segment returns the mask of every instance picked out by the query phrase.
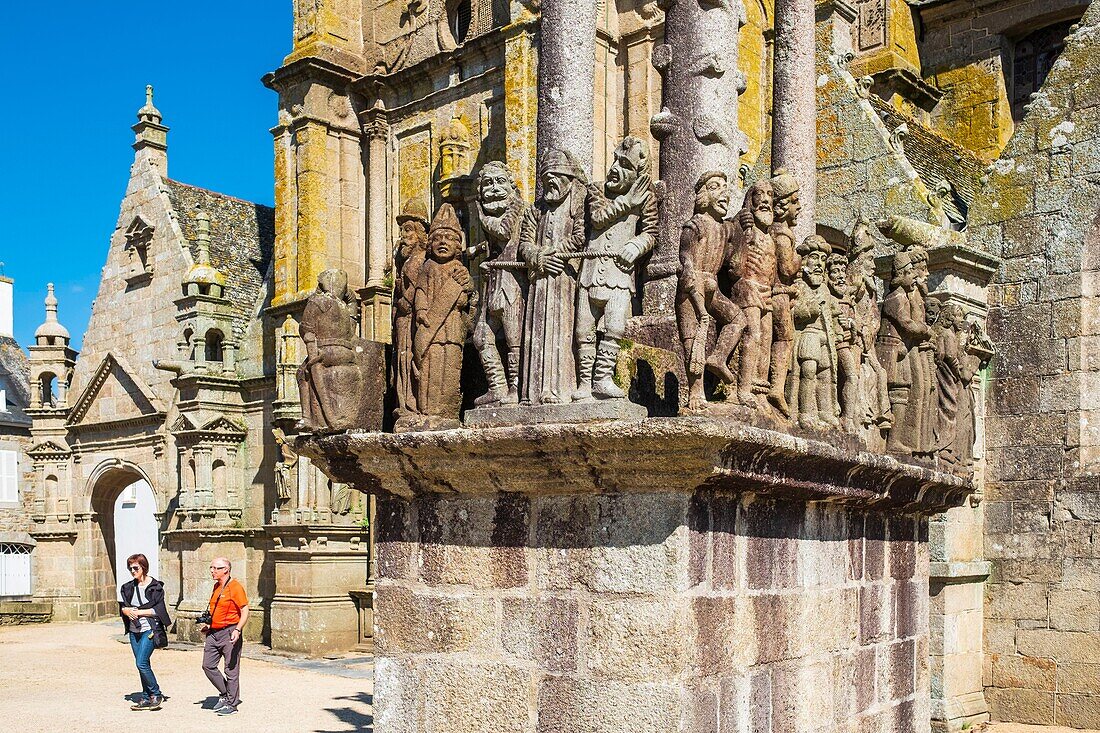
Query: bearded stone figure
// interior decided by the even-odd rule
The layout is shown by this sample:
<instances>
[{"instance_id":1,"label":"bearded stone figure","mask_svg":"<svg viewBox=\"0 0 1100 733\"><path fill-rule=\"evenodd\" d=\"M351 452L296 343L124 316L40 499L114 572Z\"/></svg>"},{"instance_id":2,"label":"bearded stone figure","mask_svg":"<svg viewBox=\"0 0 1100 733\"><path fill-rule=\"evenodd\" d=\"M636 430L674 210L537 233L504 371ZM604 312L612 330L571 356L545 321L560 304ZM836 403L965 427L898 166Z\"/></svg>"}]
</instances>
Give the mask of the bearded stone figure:
<instances>
[{"instance_id":1,"label":"bearded stone figure","mask_svg":"<svg viewBox=\"0 0 1100 733\"><path fill-rule=\"evenodd\" d=\"M489 259L482 266L487 273L481 304L473 334L473 343L479 354L489 385L487 393L475 399L475 405L517 404L523 319L527 288L526 274L516 264L522 220L526 206L522 200L511 173L503 163L494 161L486 164L479 173L477 180L477 206L480 224L485 233ZM498 346L502 341L504 346L504 360Z\"/></svg>"},{"instance_id":2,"label":"bearded stone figure","mask_svg":"<svg viewBox=\"0 0 1100 733\"><path fill-rule=\"evenodd\" d=\"M542 198L524 214L519 247L520 256L528 268L529 288L524 321L525 331L520 383L520 401L526 404L535 405L568 403L576 386L576 369L573 344L577 286L577 272L572 257L585 247L586 199L585 174L571 154L558 150L547 151L540 165Z\"/></svg>"},{"instance_id":3,"label":"bearded stone figure","mask_svg":"<svg viewBox=\"0 0 1100 733\"><path fill-rule=\"evenodd\" d=\"M932 348L931 331L926 323L924 302L917 287L917 275L910 252L899 252L893 256L893 273L890 285L891 289L883 301L882 310L883 324L878 342L879 357L886 371L889 395L893 413L893 423L887 442L887 451L903 454L922 452L923 418L928 412L927 403L931 376L927 370L926 352Z\"/></svg>"},{"instance_id":4,"label":"bearded stone figure","mask_svg":"<svg viewBox=\"0 0 1100 733\"><path fill-rule=\"evenodd\" d=\"M854 415L857 425L873 448L884 447L882 431L888 429L893 421L887 382L887 372L879 360L876 344L881 325L878 284L875 276L874 241L870 232L870 222L860 217L853 230L849 251L848 281L850 285L849 294L854 306L856 329L852 343L852 352L858 368L858 412Z\"/></svg>"},{"instance_id":5,"label":"bearded stone figure","mask_svg":"<svg viewBox=\"0 0 1100 733\"><path fill-rule=\"evenodd\" d=\"M840 308L826 281L826 262L832 248L821 236L811 235L797 248L801 259L801 280L793 287L792 316L795 328L794 357L797 366L791 378L791 396L799 424L806 429L823 430L839 426L839 410L836 403L837 341L840 330Z\"/></svg>"},{"instance_id":6,"label":"bearded stone figure","mask_svg":"<svg viewBox=\"0 0 1100 733\"><path fill-rule=\"evenodd\" d=\"M911 397L911 403L919 405L921 412L919 419L920 430L919 439L914 448L914 453L929 454L934 451L935 440L934 431L937 418L937 381L935 377L937 368L933 343L929 341L920 351L920 355L924 362L920 373L924 376L924 380L916 397ZM925 324L930 327L938 316L939 302L929 296L928 282L929 274L928 250L920 245L907 248L912 259L915 278L915 291L909 295L915 309L923 308L923 316ZM918 389L915 382L914 389Z\"/></svg>"},{"instance_id":7,"label":"bearded stone figure","mask_svg":"<svg viewBox=\"0 0 1100 733\"><path fill-rule=\"evenodd\" d=\"M826 262L827 281L830 293L837 306L840 327L836 335L837 370L836 376L841 416L849 430L854 430L859 412L859 373L858 352L854 345L858 335L854 302L851 297L851 288L847 282L848 257L840 252L833 252L828 255Z\"/></svg>"},{"instance_id":8,"label":"bearded stone figure","mask_svg":"<svg viewBox=\"0 0 1100 733\"><path fill-rule=\"evenodd\" d=\"M612 381L620 346L632 308L632 299L636 290L635 273L637 260L653 248L657 235L657 209L649 175L650 166L648 145L639 138L627 136L614 151L614 160L603 186L589 185L589 210L591 230L580 267L575 326L578 374L577 387L572 396L573 401L586 401L595 398L625 398L625 393ZM597 329L603 334L597 344Z\"/></svg>"},{"instance_id":9,"label":"bearded stone figure","mask_svg":"<svg viewBox=\"0 0 1100 733\"><path fill-rule=\"evenodd\" d=\"M316 289L306 302L299 331L306 348L306 359L297 371L302 417L296 427L302 432L339 431L362 427L380 426L381 394L381 370L382 359L380 343L373 346L357 337L358 303L348 288L346 272L331 269L320 272ZM377 380L369 379L375 371L379 372Z\"/></svg>"},{"instance_id":10,"label":"bearded stone figure","mask_svg":"<svg viewBox=\"0 0 1100 733\"><path fill-rule=\"evenodd\" d=\"M421 267L413 299L413 372L418 414L430 418L423 423L428 428L458 427L461 407L460 382L463 348L470 326L470 308L474 303L472 278L460 258L464 248L464 235L453 207L445 203L438 210L432 222L428 237L429 258Z\"/></svg>"},{"instance_id":11,"label":"bearded stone figure","mask_svg":"<svg viewBox=\"0 0 1100 733\"><path fill-rule=\"evenodd\" d=\"M783 416L790 417L790 409L785 398L786 381L791 364L791 352L794 335L794 326L791 314L791 297L793 286L799 275L801 264L797 253L794 230L803 207L799 199L800 187L797 178L785 169L779 168L771 180L774 199L774 221L770 229L775 244L777 281L772 290L772 323L773 337L770 347L770 359L768 399Z\"/></svg>"},{"instance_id":12,"label":"bearded stone figure","mask_svg":"<svg viewBox=\"0 0 1100 733\"><path fill-rule=\"evenodd\" d=\"M727 175L719 170L702 173L695 186L694 214L683 226L680 239L680 269L676 307L678 327L683 347L689 388L688 409L694 411L705 409L707 404L704 391L703 372L708 367L720 377L728 376L727 386L734 390L736 381L728 367L728 363L746 328L746 319L742 311L719 289L718 276L722 269L729 266L729 242L733 232L733 223L725 221L730 201ZM716 342L711 352L707 351L708 333L712 322L716 329Z\"/></svg>"},{"instance_id":13,"label":"bearded stone figure","mask_svg":"<svg viewBox=\"0 0 1100 733\"><path fill-rule=\"evenodd\" d=\"M773 289L779 282L778 277L776 243L770 231L774 221L772 185L767 181L757 181L746 193L741 211L738 216L739 231L735 233L729 270L733 283L731 299L745 314L747 331L743 341L738 377L734 378L727 368L721 376L727 381L735 382L738 401L749 407L759 407L756 392L767 393L770 389L769 378L770 349L773 331L771 302Z\"/></svg>"},{"instance_id":14,"label":"bearded stone figure","mask_svg":"<svg viewBox=\"0 0 1100 733\"><path fill-rule=\"evenodd\" d=\"M412 303L419 272L427 256L427 209L420 201L408 201L397 218L400 233L394 257L398 274L394 281L393 308L393 337L394 349L393 368L396 397L396 415L398 419L416 412L416 397L412 381L412 336L413 330Z\"/></svg>"}]
</instances>

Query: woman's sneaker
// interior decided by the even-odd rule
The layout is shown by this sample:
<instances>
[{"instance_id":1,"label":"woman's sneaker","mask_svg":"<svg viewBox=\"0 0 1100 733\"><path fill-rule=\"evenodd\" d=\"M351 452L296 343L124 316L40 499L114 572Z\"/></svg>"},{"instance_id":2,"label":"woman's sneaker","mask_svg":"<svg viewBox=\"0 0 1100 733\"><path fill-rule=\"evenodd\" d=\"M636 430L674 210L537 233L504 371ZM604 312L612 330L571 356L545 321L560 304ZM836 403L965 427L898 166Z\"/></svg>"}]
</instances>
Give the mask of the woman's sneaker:
<instances>
[{"instance_id":1,"label":"woman's sneaker","mask_svg":"<svg viewBox=\"0 0 1100 733\"><path fill-rule=\"evenodd\" d=\"M138 701L131 705L130 709L134 711L144 710L148 709L148 705L150 704L150 699L147 697L141 697Z\"/></svg>"},{"instance_id":2,"label":"woman's sneaker","mask_svg":"<svg viewBox=\"0 0 1100 733\"><path fill-rule=\"evenodd\" d=\"M217 715L222 716L226 716L234 714L238 712L236 707L231 706L227 705L217 711Z\"/></svg>"},{"instance_id":3,"label":"woman's sneaker","mask_svg":"<svg viewBox=\"0 0 1100 733\"><path fill-rule=\"evenodd\" d=\"M228 700L222 695L213 709L214 712L219 712L223 709L229 706Z\"/></svg>"},{"instance_id":4,"label":"woman's sneaker","mask_svg":"<svg viewBox=\"0 0 1100 733\"><path fill-rule=\"evenodd\" d=\"M141 709L153 711L161 709L164 698L162 695L154 695L147 701L148 705Z\"/></svg>"}]
</instances>

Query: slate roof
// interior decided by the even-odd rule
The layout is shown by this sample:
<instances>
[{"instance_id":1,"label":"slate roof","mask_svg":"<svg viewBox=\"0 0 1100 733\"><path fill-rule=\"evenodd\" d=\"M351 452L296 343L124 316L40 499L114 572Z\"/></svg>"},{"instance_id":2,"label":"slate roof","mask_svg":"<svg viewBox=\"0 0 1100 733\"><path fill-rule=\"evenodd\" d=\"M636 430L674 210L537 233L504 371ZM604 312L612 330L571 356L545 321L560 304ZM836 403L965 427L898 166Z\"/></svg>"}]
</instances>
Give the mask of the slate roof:
<instances>
[{"instance_id":1,"label":"slate roof","mask_svg":"<svg viewBox=\"0 0 1100 733\"><path fill-rule=\"evenodd\" d=\"M892 130L905 123L909 132L903 143L904 151L906 157L929 189L934 190L939 181L947 179L962 202L961 208L956 202L948 200L945 204L945 210L952 219L966 220L966 212L972 205L985 165L969 151L926 127L913 118L900 113L879 97L872 95L870 101L887 128Z\"/></svg>"},{"instance_id":2,"label":"slate roof","mask_svg":"<svg viewBox=\"0 0 1100 733\"><path fill-rule=\"evenodd\" d=\"M184 236L187 240L193 259L198 260L197 235L197 214L202 209L210 218L210 260L226 277L226 296L232 303L235 337L242 337L253 319L258 299L262 297L266 276L272 258L275 232L274 219L275 209L169 179L167 180L168 194Z\"/></svg>"},{"instance_id":3,"label":"slate roof","mask_svg":"<svg viewBox=\"0 0 1100 733\"><path fill-rule=\"evenodd\" d=\"M15 427L24 428L30 426L31 421L24 411L30 401L28 358L17 342L12 337L0 336L0 388L6 390L8 412L0 412L0 427Z\"/></svg>"}]
</instances>

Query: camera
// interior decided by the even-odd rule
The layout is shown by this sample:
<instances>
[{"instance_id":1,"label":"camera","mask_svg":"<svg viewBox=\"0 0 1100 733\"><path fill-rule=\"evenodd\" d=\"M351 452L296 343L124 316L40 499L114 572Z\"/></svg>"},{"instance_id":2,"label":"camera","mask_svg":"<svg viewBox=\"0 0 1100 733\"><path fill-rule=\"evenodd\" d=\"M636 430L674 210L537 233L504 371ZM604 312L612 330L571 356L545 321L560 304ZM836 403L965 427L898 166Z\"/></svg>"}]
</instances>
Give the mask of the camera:
<instances>
[{"instance_id":1,"label":"camera","mask_svg":"<svg viewBox=\"0 0 1100 733\"><path fill-rule=\"evenodd\" d=\"M208 626L212 624L212 617L211 613L207 610L202 612L196 619L196 623L206 625Z\"/></svg>"}]
</instances>

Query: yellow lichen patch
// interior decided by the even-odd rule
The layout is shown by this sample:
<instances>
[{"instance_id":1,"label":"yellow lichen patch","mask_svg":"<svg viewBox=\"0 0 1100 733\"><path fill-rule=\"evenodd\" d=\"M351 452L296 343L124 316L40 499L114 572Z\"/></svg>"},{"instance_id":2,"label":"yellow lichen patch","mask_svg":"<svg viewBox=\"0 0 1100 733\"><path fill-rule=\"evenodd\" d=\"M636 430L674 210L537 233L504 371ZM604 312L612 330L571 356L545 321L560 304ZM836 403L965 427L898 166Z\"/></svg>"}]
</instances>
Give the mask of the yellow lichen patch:
<instances>
[{"instance_id":1,"label":"yellow lichen patch","mask_svg":"<svg viewBox=\"0 0 1100 733\"><path fill-rule=\"evenodd\" d=\"M1013 124L1010 104L998 61L986 61L940 72L932 77L932 82L946 92L933 117L933 129L985 160L993 160L1000 154L1012 134Z\"/></svg>"},{"instance_id":2,"label":"yellow lichen patch","mask_svg":"<svg viewBox=\"0 0 1100 733\"><path fill-rule=\"evenodd\" d=\"M273 303L277 305L291 299L298 290L295 284L296 266L296 254L294 222L296 207L295 203L296 193L293 177L292 152L289 147L290 135L288 131L275 136L274 170L275 184L275 231L274 256L274 284Z\"/></svg>"},{"instance_id":3,"label":"yellow lichen patch","mask_svg":"<svg viewBox=\"0 0 1100 733\"><path fill-rule=\"evenodd\" d=\"M746 135L749 149L744 158L750 165L755 164L765 143L768 128L767 121L771 106L770 83L770 61L765 36L771 24L772 13L770 0L766 3L762 0L745 0L747 23L740 31L738 67L746 76L746 91L739 97L738 125Z\"/></svg>"},{"instance_id":4,"label":"yellow lichen patch","mask_svg":"<svg viewBox=\"0 0 1100 733\"><path fill-rule=\"evenodd\" d=\"M505 51L504 86L505 98L505 148L507 152L507 164L515 176L520 190L529 201L535 191L535 176L537 96L537 57L531 35L524 27L514 30L506 42Z\"/></svg>"},{"instance_id":5,"label":"yellow lichen patch","mask_svg":"<svg viewBox=\"0 0 1100 733\"><path fill-rule=\"evenodd\" d=\"M325 230L327 223L327 131L323 125L308 123L297 131L298 170L297 179L298 201L297 238L297 281L295 285L299 293L307 291L315 285L317 276L324 268L327 259Z\"/></svg>"},{"instance_id":6,"label":"yellow lichen patch","mask_svg":"<svg viewBox=\"0 0 1100 733\"><path fill-rule=\"evenodd\" d=\"M398 137L398 210L408 202L420 200L431 209L431 201L427 200L428 192L432 190L432 160L431 137L428 132L422 131L406 137Z\"/></svg>"}]
</instances>

